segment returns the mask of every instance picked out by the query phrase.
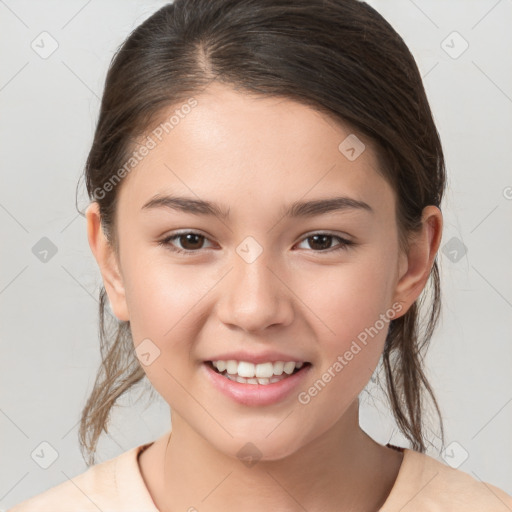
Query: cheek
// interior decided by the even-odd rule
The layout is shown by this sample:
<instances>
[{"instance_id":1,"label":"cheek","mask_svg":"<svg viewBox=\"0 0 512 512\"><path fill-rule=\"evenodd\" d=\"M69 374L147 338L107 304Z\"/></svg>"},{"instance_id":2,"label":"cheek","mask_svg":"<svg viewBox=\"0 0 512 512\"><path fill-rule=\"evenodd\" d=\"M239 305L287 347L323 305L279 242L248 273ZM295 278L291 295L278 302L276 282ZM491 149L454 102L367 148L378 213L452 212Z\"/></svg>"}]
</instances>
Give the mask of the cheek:
<instances>
[{"instance_id":1,"label":"cheek","mask_svg":"<svg viewBox=\"0 0 512 512\"><path fill-rule=\"evenodd\" d=\"M132 258L126 265L125 291L130 317L130 325L134 346L138 353L143 351L141 343L145 343L150 351L158 355L151 364L142 366L155 388L165 397L175 395L180 389L177 382L182 382L192 369L196 360L188 358L193 349L194 341L200 337L201 321L197 318L201 301L212 285L199 277L197 270L194 272L193 266L169 264L159 256L151 261L149 257Z\"/></svg>"},{"instance_id":2,"label":"cheek","mask_svg":"<svg viewBox=\"0 0 512 512\"><path fill-rule=\"evenodd\" d=\"M391 308L392 290L390 275L394 260L392 250L387 251L363 252L360 258L354 258L336 266L325 267L316 271L316 277L310 276L309 286L302 285L298 293L314 314L311 318L317 317L313 324L317 326L316 336L320 347L321 360L315 382L310 382L314 387L312 394L318 393L317 405L323 404L328 408L329 403L334 404L332 411L333 418L357 396L367 384L379 361L384 345L390 322L395 317L395 311Z\"/></svg>"},{"instance_id":3,"label":"cheek","mask_svg":"<svg viewBox=\"0 0 512 512\"><path fill-rule=\"evenodd\" d=\"M125 291L132 329L137 331L138 336L162 338L170 335L170 330L174 330L205 293L205 286L197 278L197 272L194 273L193 266L177 265L166 261L163 248L155 251L143 251L127 260L126 265Z\"/></svg>"},{"instance_id":4,"label":"cheek","mask_svg":"<svg viewBox=\"0 0 512 512\"><path fill-rule=\"evenodd\" d=\"M153 387L176 411L186 407L187 395L180 384L185 382L193 371L196 361L190 358L194 340L198 339L201 325L197 317L197 306L206 292L205 283L194 277L192 267L180 267L155 261L151 264L141 264L134 260L127 273L129 277L125 283L126 295L130 317L130 325L134 346L140 359L141 365ZM144 364L143 353L149 353L149 364Z\"/></svg>"},{"instance_id":5,"label":"cheek","mask_svg":"<svg viewBox=\"0 0 512 512\"><path fill-rule=\"evenodd\" d=\"M386 286L387 278L381 269L353 265L343 269L339 269L326 280L326 285L309 295L309 301L320 318L315 323L318 327L317 336L321 358L314 376L303 388L299 401L305 408L319 409L322 425L328 425L337 421L347 408L358 396L365 387L376 368L382 353L390 322L396 314L388 302L389 293L384 293L381 288Z\"/></svg>"},{"instance_id":6,"label":"cheek","mask_svg":"<svg viewBox=\"0 0 512 512\"><path fill-rule=\"evenodd\" d=\"M297 294L308 307L317 319L315 323L320 326L321 338L325 340L335 348L341 349L353 338L366 328L372 326L391 306L390 301L393 295L392 282L390 275L393 264L393 259L391 255L381 253L374 256L370 252L359 259L355 257L337 265L318 267L312 271L310 276L297 278L295 289Z\"/></svg>"}]
</instances>

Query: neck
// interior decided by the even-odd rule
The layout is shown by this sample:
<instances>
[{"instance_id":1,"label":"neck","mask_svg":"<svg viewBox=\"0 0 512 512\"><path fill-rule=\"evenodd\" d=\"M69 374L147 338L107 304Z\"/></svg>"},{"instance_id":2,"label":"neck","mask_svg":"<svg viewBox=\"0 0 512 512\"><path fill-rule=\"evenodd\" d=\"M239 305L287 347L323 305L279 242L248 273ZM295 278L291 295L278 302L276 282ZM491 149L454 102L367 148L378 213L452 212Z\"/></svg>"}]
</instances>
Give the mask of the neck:
<instances>
[{"instance_id":1,"label":"neck","mask_svg":"<svg viewBox=\"0 0 512 512\"><path fill-rule=\"evenodd\" d=\"M259 460L252 465L220 452L203 438L197 435L182 418L174 414L172 418L172 436L163 438L157 447L155 442L151 464L147 463L145 479L157 507L163 512L174 510L224 511L228 512L242 509L247 512L276 509L286 512L296 511L355 510L377 511L384 502L394 483L403 455L377 443L359 428L357 399L332 428L290 455L278 460Z\"/></svg>"}]
</instances>

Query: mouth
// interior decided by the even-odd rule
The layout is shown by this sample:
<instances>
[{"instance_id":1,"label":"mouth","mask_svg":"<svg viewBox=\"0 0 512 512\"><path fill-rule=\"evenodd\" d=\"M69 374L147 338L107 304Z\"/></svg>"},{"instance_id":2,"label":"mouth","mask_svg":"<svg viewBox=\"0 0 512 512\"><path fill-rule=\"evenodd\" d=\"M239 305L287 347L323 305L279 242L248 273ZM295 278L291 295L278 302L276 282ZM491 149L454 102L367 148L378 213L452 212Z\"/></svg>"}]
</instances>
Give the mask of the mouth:
<instances>
[{"instance_id":1,"label":"mouth","mask_svg":"<svg viewBox=\"0 0 512 512\"><path fill-rule=\"evenodd\" d=\"M312 367L312 363L299 361L284 361L253 363L245 361L227 360L209 360L203 362L202 366L206 379L211 383L213 387L233 401L246 406L256 407L276 405L282 403L289 403L293 392L304 385Z\"/></svg>"},{"instance_id":2,"label":"mouth","mask_svg":"<svg viewBox=\"0 0 512 512\"><path fill-rule=\"evenodd\" d=\"M266 386L274 384L283 381L300 372L307 370L312 364L308 362L288 362L280 361L257 364L241 361L233 361L235 360L223 361L220 360L216 361L205 361L206 366L216 373L229 380L242 384Z\"/></svg>"}]
</instances>

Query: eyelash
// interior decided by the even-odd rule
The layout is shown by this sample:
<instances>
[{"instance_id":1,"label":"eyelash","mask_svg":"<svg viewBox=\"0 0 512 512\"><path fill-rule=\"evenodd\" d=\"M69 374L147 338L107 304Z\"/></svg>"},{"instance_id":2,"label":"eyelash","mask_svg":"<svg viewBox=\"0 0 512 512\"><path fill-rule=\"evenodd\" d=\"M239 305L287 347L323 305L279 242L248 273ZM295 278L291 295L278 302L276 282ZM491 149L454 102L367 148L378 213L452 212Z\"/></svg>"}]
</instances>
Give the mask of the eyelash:
<instances>
[{"instance_id":1,"label":"eyelash","mask_svg":"<svg viewBox=\"0 0 512 512\"><path fill-rule=\"evenodd\" d=\"M186 232L177 233L169 236L158 242L158 245L167 247L173 252L187 256L191 256L200 251L200 249L192 251L178 248L169 243L174 240L189 234L197 235L207 240L207 237L198 232L190 231L184 231ZM354 246L355 243L339 236L324 232L316 232L304 238L299 242L302 242L317 235L326 236L336 239L341 243L337 247L324 250L311 251L318 253L334 253L340 251L346 251L350 246Z\"/></svg>"}]
</instances>

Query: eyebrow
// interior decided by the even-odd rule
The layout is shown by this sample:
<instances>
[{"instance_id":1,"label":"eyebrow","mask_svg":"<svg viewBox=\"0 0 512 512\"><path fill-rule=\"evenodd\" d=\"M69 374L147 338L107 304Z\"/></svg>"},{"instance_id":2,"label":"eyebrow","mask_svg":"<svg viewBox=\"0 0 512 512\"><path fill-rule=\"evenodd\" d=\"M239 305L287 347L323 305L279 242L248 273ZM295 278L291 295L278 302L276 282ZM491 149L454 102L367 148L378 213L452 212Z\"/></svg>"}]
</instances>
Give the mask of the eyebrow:
<instances>
[{"instance_id":1,"label":"eyebrow","mask_svg":"<svg viewBox=\"0 0 512 512\"><path fill-rule=\"evenodd\" d=\"M296 201L284 209L282 213L282 217L303 218L312 217L329 213L338 212L359 210L374 213L374 210L365 202L344 196L306 201ZM219 205L213 202L181 196L156 195L143 206L142 209L168 208L173 210L196 215L202 215L215 216L225 220L229 218L230 208L226 209Z\"/></svg>"}]
</instances>

